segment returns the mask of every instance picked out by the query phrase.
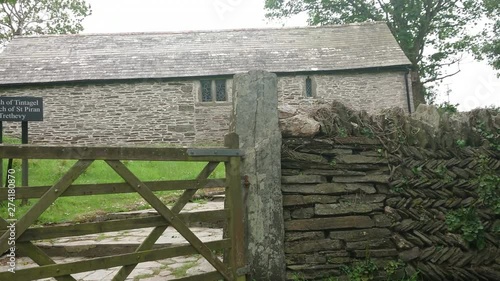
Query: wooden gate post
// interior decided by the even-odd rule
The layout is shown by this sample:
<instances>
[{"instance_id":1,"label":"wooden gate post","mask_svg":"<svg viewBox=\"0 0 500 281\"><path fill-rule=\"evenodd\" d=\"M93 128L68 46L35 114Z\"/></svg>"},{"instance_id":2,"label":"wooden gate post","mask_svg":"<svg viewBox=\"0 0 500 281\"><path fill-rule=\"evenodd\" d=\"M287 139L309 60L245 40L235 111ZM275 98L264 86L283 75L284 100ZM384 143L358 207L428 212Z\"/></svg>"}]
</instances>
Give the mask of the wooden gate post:
<instances>
[{"instance_id":1,"label":"wooden gate post","mask_svg":"<svg viewBox=\"0 0 500 281\"><path fill-rule=\"evenodd\" d=\"M277 78L275 74L259 70L233 76L233 111L230 131L239 134L240 149L244 150L245 155L241 164L242 175L249 181L246 199L246 255L249 268L250 280L268 281L276 281L285 280L284 230L283 209L281 187L281 133L279 128L278 113Z\"/></svg>"}]
</instances>

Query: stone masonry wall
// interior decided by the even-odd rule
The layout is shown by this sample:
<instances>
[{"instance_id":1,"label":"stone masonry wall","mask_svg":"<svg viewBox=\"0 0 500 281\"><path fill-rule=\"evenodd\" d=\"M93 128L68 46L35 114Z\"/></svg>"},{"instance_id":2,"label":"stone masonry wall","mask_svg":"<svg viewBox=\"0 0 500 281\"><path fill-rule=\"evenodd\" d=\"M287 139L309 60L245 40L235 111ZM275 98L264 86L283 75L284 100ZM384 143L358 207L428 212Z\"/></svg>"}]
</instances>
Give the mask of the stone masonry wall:
<instances>
[{"instance_id":1,"label":"stone masonry wall","mask_svg":"<svg viewBox=\"0 0 500 281\"><path fill-rule=\"evenodd\" d=\"M348 106L358 110L364 110L370 113L376 113L382 109L397 106L408 112L405 79L404 72L385 71L376 73L343 73L327 75L309 75L312 80L313 89L315 89L316 97L305 97L305 82L307 75L287 76L281 76L278 83L278 90L280 103L302 108L307 107L313 109L320 103L329 103L335 100L343 103Z\"/></svg>"},{"instance_id":2,"label":"stone masonry wall","mask_svg":"<svg viewBox=\"0 0 500 281\"><path fill-rule=\"evenodd\" d=\"M227 102L212 104L198 104L199 83L195 81L142 81L138 82L84 84L17 88L13 89L0 89L0 96L32 96L44 98L44 122L30 122L30 139L36 143L102 144L114 144L119 145L157 143L181 144L204 143L221 143L229 128L229 113L232 107L231 99ZM20 135L20 122L4 122L6 135ZM228 82L230 92L232 83Z\"/></svg>"},{"instance_id":3,"label":"stone masonry wall","mask_svg":"<svg viewBox=\"0 0 500 281\"><path fill-rule=\"evenodd\" d=\"M199 80L170 81L166 80L152 80L106 83L84 83L61 85L0 88L0 96L32 96L44 98L44 122L30 122L30 142L37 143L89 144L112 144L117 145L159 143L186 145L202 143L207 144L213 143L222 144L224 134L228 133L230 113L232 106L232 78L227 81L228 102L209 104L199 102ZM307 76L282 76L278 78L278 95L280 104L298 105L304 108L338 99L358 109L362 109L372 112L392 106L399 106L407 111L405 86L403 72L387 72L382 72L321 75L311 75L316 95L313 99L305 97L305 80ZM5 122L5 135L20 136L20 122Z\"/></svg>"},{"instance_id":4,"label":"stone masonry wall","mask_svg":"<svg viewBox=\"0 0 500 281\"><path fill-rule=\"evenodd\" d=\"M380 269L371 280L387 280L383 269L389 262L401 260L404 264L397 273L399 277L412 275L418 271L420 280L500 280L500 237L497 231L500 225L500 216L494 214L490 209L482 208L478 197L477 184L472 180L480 170L478 156L484 152L483 148L452 149L436 151L415 147L401 147L402 161L388 162L387 158L381 156L382 146L372 139L353 137L328 139L309 139L288 138L283 140L282 157L282 186L285 222L285 248L288 278L300 277L309 280L323 280L328 277L338 277L342 280L349 280L340 269L344 266L350 266L370 258ZM485 232L485 248L480 250L472 246L456 231L450 231L444 221L448 212L478 205ZM500 175L500 153L488 149L490 157L489 166ZM389 166L399 165L398 171L407 176L395 180L391 179Z\"/></svg>"},{"instance_id":5,"label":"stone masonry wall","mask_svg":"<svg viewBox=\"0 0 500 281\"><path fill-rule=\"evenodd\" d=\"M379 157L376 151L378 147L374 141L357 139L343 139L336 142L326 139L300 139L289 138L283 139L282 158L282 186L285 222L285 249L289 279L298 276L307 280L328 278L342 275L340 270L342 265L347 265L366 256L366 248L370 248L370 256L383 259L397 259L398 252L395 246L390 240L391 232L390 227L392 223L384 211L384 203L387 199L389 173L386 159Z\"/></svg>"},{"instance_id":6,"label":"stone masonry wall","mask_svg":"<svg viewBox=\"0 0 500 281\"><path fill-rule=\"evenodd\" d=\"M347 108L336 101L329 106L318 108L311 116L317 120L307 120L307 116L288 109L280 111L280 123L283 136L282 155L282 187L284 211L285 245L288 279L325 280L330 277L342 280L401 280L418 274L418 278L405 280L445 281L450 280L500 280L500 111L496 109L475 110L467 113L442 113L432 106L421 105L410 117L399 109L388 110L373 116ZM392 270L384 269L391 264ZM386 276L393 271L394 276Z\"/></svg>"}]
</instances>

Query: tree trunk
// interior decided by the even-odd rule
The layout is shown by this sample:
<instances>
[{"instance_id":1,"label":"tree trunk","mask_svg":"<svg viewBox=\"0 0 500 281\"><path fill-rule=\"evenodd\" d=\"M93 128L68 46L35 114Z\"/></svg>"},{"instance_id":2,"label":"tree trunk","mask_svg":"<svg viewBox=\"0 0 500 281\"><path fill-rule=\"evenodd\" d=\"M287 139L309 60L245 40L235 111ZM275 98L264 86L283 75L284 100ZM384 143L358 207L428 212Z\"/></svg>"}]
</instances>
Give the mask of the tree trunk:
<instances>
[{"instance_id":1,"label":"tree trunk","mask_svg":"<svg viewBox=\"0 0 500 281\"><path fill-rule=\"evenodd\" d=\"M419 71L413 70L411 72L412 89L414 106L415 110L417 108L419 104L424 104L426 103L425 98L425 88L420 79L420 76L418 72Z\"/></svg>"}]
</instances>

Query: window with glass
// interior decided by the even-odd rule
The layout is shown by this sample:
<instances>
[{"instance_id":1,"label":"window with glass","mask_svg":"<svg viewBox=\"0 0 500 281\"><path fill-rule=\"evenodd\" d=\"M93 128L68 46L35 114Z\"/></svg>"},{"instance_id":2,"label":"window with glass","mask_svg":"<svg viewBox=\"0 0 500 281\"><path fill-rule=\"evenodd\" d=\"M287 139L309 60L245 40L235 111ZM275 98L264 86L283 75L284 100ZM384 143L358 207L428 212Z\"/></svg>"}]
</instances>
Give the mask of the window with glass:
<instances>
[{"instance_id":1,"label":"window with glass","mask_svg":"<svg viewBox=\"0 0 500 281\"><path fill-rule=\"evenodd\" d=\"M305 92L306 97L312 97L314 96L313 91L313 86L312 79L308 76L306 79L306 83L305 88L306 94Z\"/></svg>"},{"instance_id":2,"label":"window with glass","mask_svg":"<svg viewBox=\"0 0 500 281\"><path fill-rule=\"evenodd\" d=\"M201 96L201 102L223 102L227 101L227 97L226 80L224 79L216 79L210 80L200 80Z\"/></svg>"}]
</instances>

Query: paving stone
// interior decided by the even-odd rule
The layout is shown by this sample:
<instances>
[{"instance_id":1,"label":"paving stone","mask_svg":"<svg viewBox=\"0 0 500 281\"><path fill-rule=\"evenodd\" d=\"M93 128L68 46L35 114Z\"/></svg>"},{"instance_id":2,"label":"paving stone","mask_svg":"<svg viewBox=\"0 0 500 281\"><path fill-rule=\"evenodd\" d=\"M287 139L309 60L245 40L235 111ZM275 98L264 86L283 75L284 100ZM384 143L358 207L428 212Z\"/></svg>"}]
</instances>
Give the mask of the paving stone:
<instances>
[{"instance_id":1,"label":"paving stone","mask_svg":"<svg viewBox=\"0 0 500 281\"><path fill-rule=\"evenodd\" d=\"M168 269L164 269L157 275L163 277L172 276L171 270L170 272Z\"/></svg>"},{"instance_id":2,"label":"paving stone","mask_svg":"<svg viewBox=\"0 0 500 281\"><path fill-rule=\"evenodd\" d=\"M166 280L165 277L157 276L153 276L155 277L142 278L139 280L144 281L162 281Z\"/></svg>"},{"instance_id":3,"label":"paving stone","mask_svg":"<svg viewBox=\"0 0 500 281\"><path fill-rule=\"evenodd\" d=\"M138 269L152 269L159 268L163 265L161 263L154 261L149 262L140 263L135 267Z\"/></svg>"},{"instance_id":4,"label":"paving stone","mask_svg":"<svg viewBox=\"0 0 500 281\"><path fill-rule=\"evenodd\" d=\"M153 228L140 229L72 237L57 239L52 239L49 241L38 241L37 244L48 245L46 246L59 245L63 247L68 246L69 251L78 251L78 249L84 249L93 248L108 244L135 244L139 245L151 232ZM188 263L196 262L191 271L196 274L207 272L207 268L211 267L209 271L214 270L209 263L198 255L190 255L150 262L140 263L132 273L128 276L126 280L131 281L138 277L143 276L140 280L152 281L159 280L172 280L177 278L172 273L170 269L178 268L184 266ZM118 271L120 267L115 267L110 269L72 274L75 279L83 281L111 281L114 276ZM198 227L194 227L190 229L203 241L210 241L222 239L222 229L215 229ZM180 243L185 244L188 242L174 229L170 226L162 236L157 243L173 244ZM224 202L208 202L204 204L189 203L183 211L192 210L200 211L209 210L223 209ZM38 266L29 258L22 257L17 259L17 265L18 269L33 267ZM84 260L88 258L80 257L52 257L56 263L65 263ZM0 266L0 271L5 271L9 266ZM51 277L43 280L56 280ZM151 212L151 210L146 210L142 212ZM166 264L169 268L163 268ZM155 276L146 276L147 275L157 275Z\"/></svg>"},{"instance_id":5,"label":"paving stone","mask_svg":"<svg viewBox=\"0 0 500 281\"><path fill-rule=\"evenodd\" d=\"M215 271L215 269L206 259L202 258L197 262L197 264L185 272L189 275L196 275L209 272Z\"/></svg>"},{"instance_id":6,"label":"paving stone","mask_svg":"<svg viewBox=\"0 0 500 281\"><path fill-rule=\"evenodd\" d=\"M99 271L95 271L90 274L86 276L85 275L85 280L91 281L95 280L96 281L100 281L105 279L111 275L112 273L112 271L106 270L97 270Z\"/></svg>"},{"instance_id":7,"label":"paving stone","mask_svg":"<svg viewBox=\"0 0 500 281\"><path fill-rule=\"evenodd\" d=\"M129 278L135 278L139 276L148 275L152 275L154 274L153 270L149 269L141 269L135 268L129 276Z\"/></svg>"},{"instance_id":8,"label":"paving stone","mask_svg":"<svg viewBox=\"0 0 500 281\"><path fill-rule=\"evenodd\" d=\"M186 264L187 264L187 262L185 263L175 263L168 266L168 269L172 270L177 269L182 267Z\"/></svg>"},{"instance_id":9,"label":"paving stone","mask_svg":"<svg viewBox=\"0 0 500 281\"><path fill-rule=\"evenodd\" d=\"M72 278L73 277L78 280L83 280L89 275L93 274L93 272L84 272L80 273L72 274Z\"/></svg>"},{"instance_id":10,"label":"paving stone","mask_svg":"<svg viewBox=\"0 0 500 281\"><path fill-rule=\"evenodd\" d=\"M173 261L177 263L184 263L196 261L200 259L201 257L198 255L194 256L183 256L172 258Z\"/></svg>"}]
</instances>

